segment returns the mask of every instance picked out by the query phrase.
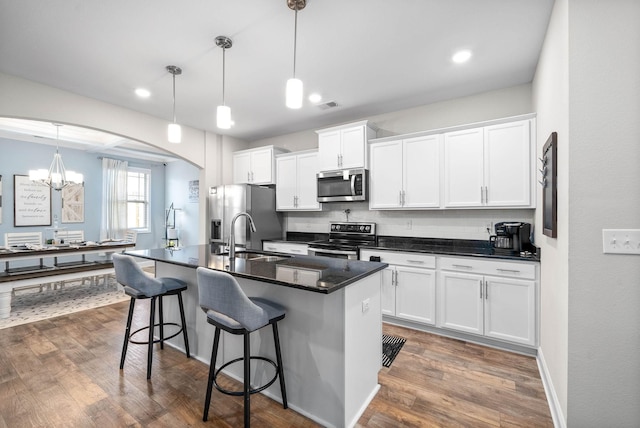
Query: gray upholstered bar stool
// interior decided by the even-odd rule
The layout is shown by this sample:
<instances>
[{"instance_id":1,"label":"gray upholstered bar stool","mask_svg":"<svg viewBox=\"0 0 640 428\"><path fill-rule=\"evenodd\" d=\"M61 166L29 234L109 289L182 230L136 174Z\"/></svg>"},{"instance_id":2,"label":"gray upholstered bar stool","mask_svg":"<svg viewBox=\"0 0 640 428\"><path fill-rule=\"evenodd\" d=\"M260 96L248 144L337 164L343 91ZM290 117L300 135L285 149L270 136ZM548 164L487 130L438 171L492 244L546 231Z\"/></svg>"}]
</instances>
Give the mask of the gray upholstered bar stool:
<instances>
[{"instance_id":1,"label":"gray upholstered bar stool","mask_svg":"<svg viewBox=\"0 0 640 428\"><path fill-rule=\"evenodd\" d=\"M148 344L147 369L147 379L151 378L153 343L159 343L162 350L164 341L175 337L182 332L184 341L187 358L190 358L189 346L183 305L182 292L187 289L187 282L174 278L154 278L145 274L133 257L121 254L113 254L113 260L117 282L124 286L125 293L131 297L120 364L120 369L123 370L128 344L130 342L136 344ZM131 327L135 303L139 299L150 299L150 313L149 324L131 333ZM163 319L163 297L177 295L181 319L181 325L174 323L165 323ZM143 341L132 340L135 334L148 328L148 341ZM180 327L178 331L168 337L164 337L164 327L168 325ZM158 323L155 323L155 310L156 298L159 304ZM159 327L159 339L154 339L155 327Z\"/></svg>"},{"instance_id":2,"label":"gray upholstered bar stool","mask_svg":"<svg viewBox=\"0 0 640 428\"><path fill-rule=\"evenodd\" d=\"M197 273L200 305L207 315L207 322L215 326L214 341L212 352L204 410L203 421L207 421L213 385L221 392L226 394L244 397L244 427L250 427L250 395L262 391L272 385L279 377L283 405L284 409L288 408L277 322L285 317L285 309L273 302L260 298L248 298L234 277L227 273L199 267ZM220 335L220 329L235 335L243 335L244 341L244 348L243 357L237 358L224 364L216 371L215 366ZM272 325L274 338L277 364L263 356L251 356L250 347L250 333L260 329L270 324ZM243 360L243 391L229 391L219 386L216 379L221 370L230 365ZM250 379L251 374L250 363L251 359L259 359L272 365L275 369L275 373L272 379L264 385L251 390Z\"/></svg>"}]
</instances>

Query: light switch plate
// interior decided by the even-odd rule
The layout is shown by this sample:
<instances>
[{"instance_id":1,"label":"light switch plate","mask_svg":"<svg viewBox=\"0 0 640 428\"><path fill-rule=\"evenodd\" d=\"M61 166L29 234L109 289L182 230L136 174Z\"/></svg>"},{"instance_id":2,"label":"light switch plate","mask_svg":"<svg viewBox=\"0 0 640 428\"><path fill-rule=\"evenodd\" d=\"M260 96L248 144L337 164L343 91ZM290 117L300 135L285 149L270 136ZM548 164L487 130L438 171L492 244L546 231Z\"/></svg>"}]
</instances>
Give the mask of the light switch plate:
<instances>
[{"instance_id":1,"label":"light switch plate","mask_svg":"<svg viewBox=\"0 0 640 428\"><path fill-rule=\"evenodd\" d=\"M635 254L640 255L640 229L603 229L603 252L611 254Z\"/></svg>"}]
</instances>

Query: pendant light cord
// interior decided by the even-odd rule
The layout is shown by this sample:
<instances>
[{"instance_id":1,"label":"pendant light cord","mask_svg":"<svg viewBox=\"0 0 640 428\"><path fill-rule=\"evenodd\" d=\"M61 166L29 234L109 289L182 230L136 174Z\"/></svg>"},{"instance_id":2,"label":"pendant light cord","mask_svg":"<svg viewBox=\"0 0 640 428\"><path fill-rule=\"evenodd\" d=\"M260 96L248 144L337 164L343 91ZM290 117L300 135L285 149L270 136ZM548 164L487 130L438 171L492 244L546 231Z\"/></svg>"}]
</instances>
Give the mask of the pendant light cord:
<instances>
[{"instance_id":1,"label":"pendant light cord","mask_svg":"<svg viewBox=\"0 0 640 428\"><path fill-rule=\"evenodd\" d=\"M223 64L222 83L222 105L225 106L225 68L226 70L225 63L225 57L226 49L227 48L223 47Z\"/></svg>"},{"instance_id":2,"label":"pendant light cord","mask_svg":"<svg viewBox=\"0 0 640 428\"><path fill-rule=\"evenodd\" d=\"M176 103L175 90L175 73L173 73L173 122L176 123L176 111L175 107Z\"/></svg>"},{"instance_id":3,"label":"pendant light cord","mask_svg":"<svg viewBox=\"0 0 640 428\"><path fill-rule=\"evenodd\" d=\"M297 40L297 25L298 5L296 0L294 27L294 39L293 60L293 78L295 78L296 74L296 62Z\"/></svg>"}]
</instances>

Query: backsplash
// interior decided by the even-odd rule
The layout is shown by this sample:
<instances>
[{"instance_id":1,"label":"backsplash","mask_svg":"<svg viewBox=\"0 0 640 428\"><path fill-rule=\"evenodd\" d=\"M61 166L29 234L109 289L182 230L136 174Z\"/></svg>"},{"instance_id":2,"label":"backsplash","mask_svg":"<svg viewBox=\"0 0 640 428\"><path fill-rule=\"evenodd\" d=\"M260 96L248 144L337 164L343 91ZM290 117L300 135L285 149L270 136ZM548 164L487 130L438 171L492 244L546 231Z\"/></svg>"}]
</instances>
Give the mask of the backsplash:
<instances>
[{"instance_id":1,"label":"backsplash","mask_svg":"<svg viewBox=\"0 0 640 428\"><path fill-rule=\"evenodd\" d=\"M323 212L290 212L286 214L286 230L294 232L305 232L328 233L329 223L333 221L347 221L347 215L344 211L349 209L348 220L355 222L362 221L375 222L377 226L377 235L437 238L488 240L490 233L486 232L489 225L491 234L495 233L493 226L496 222L505 221L520 221L534 223L534 209L482 210L467 209L451 210L382 211L378 210L370 211L367 202L353 203L336 203L324 204Z\"/></svg>"}]
</instances>

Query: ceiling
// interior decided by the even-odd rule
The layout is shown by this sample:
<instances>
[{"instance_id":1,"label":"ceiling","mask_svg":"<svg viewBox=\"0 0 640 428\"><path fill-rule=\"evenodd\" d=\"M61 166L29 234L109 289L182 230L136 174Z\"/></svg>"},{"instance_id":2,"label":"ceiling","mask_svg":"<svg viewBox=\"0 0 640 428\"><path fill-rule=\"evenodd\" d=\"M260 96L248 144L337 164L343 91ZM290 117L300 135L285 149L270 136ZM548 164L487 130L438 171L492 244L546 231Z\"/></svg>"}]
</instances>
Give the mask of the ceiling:
<instances>
[{"instance_id":1,"label":"ceiling","mask_svg":"<svg viewBox=\"0 0 640 428\"><path fill-rule=\"evenodd\" d=\"M176 78L176 117L179 124L251 141L335 124L532 81L554 0L307 0L307 7L298 13L296 76L304 82L306 95L316 91L324 97L320 104L335 100L337 107L323 108L306 100L301 110L285 108L284 91L286 80L292 76L293 58L294 12L287 7L287 0L135 0L21 0L0 0L0 71L171 121L172 117L172 76L164 69L168 65L180 66L184 72ZM222 101L222 52L213 39L221 34L231 38L234 46L226 51L225 103L231 108L234 127L225 131L215 128L215 109ZM450 57L461 48L472 50L472 57L466 64L454 64ZM149 89L151 96L143 100L133 93L138 87ZM139 149L120 139L103 144ZM0 122L0 131L13 132L9 126Z\"/></svg>"}]
</instances>

